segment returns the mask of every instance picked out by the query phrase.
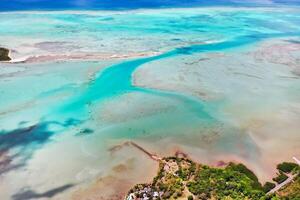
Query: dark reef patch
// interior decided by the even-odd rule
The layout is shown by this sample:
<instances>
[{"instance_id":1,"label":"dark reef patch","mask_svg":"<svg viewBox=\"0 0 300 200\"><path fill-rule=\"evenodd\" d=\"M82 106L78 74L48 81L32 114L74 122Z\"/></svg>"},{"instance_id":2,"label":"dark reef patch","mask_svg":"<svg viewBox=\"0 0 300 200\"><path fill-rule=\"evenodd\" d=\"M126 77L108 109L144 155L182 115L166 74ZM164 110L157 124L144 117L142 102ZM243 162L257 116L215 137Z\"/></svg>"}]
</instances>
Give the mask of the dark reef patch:
<instances>
[{"instance_id":1,"label":"dark reef patch","mask_svg":"<svg viewBox=\"0 0 300 200\"><path fill-rule=\"evenodd\" d=\"M300 44L300 40L296 40L292 39L290 40L286 40L289 42L295 44Z\"/></svg>"},{"instance_id":2,"label":"dark reef patch","mask_svg":"<svg viewBox=\"0 0 300 200\"><path fill-rule=\"evenodd\" d=\"M40 148L47 143L51 141L51 137L55 134L60 133L60 131L53 131L48 128L51 126L56 126L64 128L68 128L72 126L78 125L81 121L74 119L69 119L62 123L54 121L47 121L37 124L25 127L21 127L15 130L6 131L4 130L0 131L0 175L9 171L17 169L26 165L27 160L29 160L36 150ZM13 150L13 154L11 150Z\"/></svg>"},{"instance_id":3,"label":"dark reef patch","mask_svg":"<svg viewBox=\"0 0 300 200\"><path fill-rule=\"evenodd\" d=\"M42 193L38 193L32 190L27 190L18 192L18 193L13 195L12 198L14 200L25 200L32 199L47 198L51 198L60 193L64 192L64 191L69 189L75 185L72 184L68 184L61 186L47 191Z\"/></svg>"},{"instance_id":4,"label":"dark reef patch","mask_svg":"<svg viewBox=\"0 0 300 200\"><path fill-rule=\"evenodd\" d=\"M81 131L77 133L76 136L82 136L89 135L94 133L94 130L93 130L89 128L83 128L85 129L79 130Z\"/></svg>"},{"instance_id":5,"label":"dark reef patch","mask_svg":"<svg viewBox=\"0 0 300 200\"><path fill-rule=\"evenodd\" d=\"M11 59L9 56L9 50L5 48L1 47L0 48L0 61L10 61Z\"/></svg>"}]
</instances>

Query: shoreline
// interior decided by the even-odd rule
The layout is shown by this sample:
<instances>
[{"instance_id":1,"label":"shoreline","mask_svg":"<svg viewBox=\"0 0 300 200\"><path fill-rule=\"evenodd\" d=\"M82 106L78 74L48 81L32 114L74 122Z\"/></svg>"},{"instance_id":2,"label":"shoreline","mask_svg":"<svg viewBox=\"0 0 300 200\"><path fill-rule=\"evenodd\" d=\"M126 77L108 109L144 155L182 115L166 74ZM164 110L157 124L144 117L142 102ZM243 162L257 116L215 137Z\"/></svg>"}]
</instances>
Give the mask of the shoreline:
<instances>
[{"instance_id":1,"label":"shoreline","mask_svg":"<svg viewBox=\"0 0 300 200\"><path fill-rule=\"evenodd\" d=\"M149 151L146 147L155 148L148 145L144 148L144 143L140 144L139 142L131 141L125 141L120 144L110 147L108 151L112 154L122 150L124 148L132 148L138 150L142 154L146 156L150 159L154 161L159 163L165 158L171 155L178 157L192 160L194 162L201 163L212 167L221 168L231 163L242 163L246 165L249 169L255 173L259 181L263 183L269 181L272 177L276 176L276 166L280 163L286 161L290 162L294 162L295 156L292 156L290 160L282 159L284 160L278 161L268 166L268 171L272 171L272 176L271 174L267 175L265 173L265 169L264 172L257 168L256 164L251 164L251 162L236 155L232 154L222 154L215 156L215 159L202 159L198 157L202 155L197 155L197 153L191 153L189 150L178 147L171 150L167 150L167 153L162 154L153 151ZM263 174L265 175L262 179L261 175Z\"/></svg>"},{"instance_id":2,"label":"shoreline","mask_svg":"<svg viewBox=\"0 0 300 200\"><path fill-rule=\"evenodd\" d=\"M134 142L129 141L115 147L119 150L124 145L128 146L130 145L152 158L152 154L159 159L154 160L159 163L157 174L153 179L152 183L138 184L132 187L124 198L128 200L135 200L149 198L158 199L163 198L172 199L172 195L180 199L193 199L201 194L192 189L189 184L198 184L194 182L189 182L197 177L196 173L202 173L202 171L208 168L214 170L209 173L215 173L215 170L223 170L224 172L230 170L237 172L236 176L242 175L240 178L234 181L241 181L240 179L246 178L244 181L248 180L256 197L258 191L260 191L262 196L277 197L277 198L287 196L286 194L282 196L282 191L285 190L293 184L298 184L299 180L299 173L300 167L299 162L294 156L293 158L295 162L283 162L276 165L278 171L274 178L265 182L259 181L255 173L249 169L247 165L242 164L243 162L232 161L226 162L220 161L218 166L212 165L204 165L191 159L188 154L181 152L176 152L175 156L167 157L160 157L147 151L146 149ZM170 176L174 178L178 181L179 177L182 180L185 188L181 188L177 193L172 189L171 195L169 189L173 187L173 184L178 184L166 180L171 179ZM297 191L289 191L293 195L298 195ZM193 175L184 174L190 171ZM214 191L211 195L217 195ZM166 184L163 188L161 184ZM273 180L276 183L269 182ZM194 166L193 170L190 168ZM180 170L183 170L180 174ZM216 188L212 189L216 191ZM209 174L208 176L213 176Z\"/></svg>"},{"instance_id":3,"label":"shoreline","mask_svg":"<svg viewBox=\"0 0 300 200\"><path fill-rule=\"evenodd\" d=\"M122 54L116 55L118 54L101 54L93 53L95 54L89 53L78 54L68 55L48 55L30 56L23 58L13 58L12 56L10 61L3 61L3 63L11 64L32 63L43 63L51 61L52 62L58 62L79 61L96 61L115 60L132 59L136 58L149 57L155 56L160 54L160 52L148 52L150 53L144 53L126 54ZM10 55L11 57L11 52Z\"/></svg>"}]
</instances>

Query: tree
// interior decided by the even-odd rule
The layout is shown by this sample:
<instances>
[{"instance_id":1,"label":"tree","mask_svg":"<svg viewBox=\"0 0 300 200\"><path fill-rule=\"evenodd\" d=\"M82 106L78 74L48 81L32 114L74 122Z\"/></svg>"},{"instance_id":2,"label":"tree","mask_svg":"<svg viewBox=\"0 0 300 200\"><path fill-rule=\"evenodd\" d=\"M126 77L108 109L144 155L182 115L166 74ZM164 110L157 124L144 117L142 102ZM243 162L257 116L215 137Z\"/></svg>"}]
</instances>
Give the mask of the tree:
<instances>
[{"instance_id":1,"label":"tree","mask_svg":"<svg viewBox=\"0 0 300 200\"><path fill-rule=\"evenodd\" d=\"M275 184L270 182L266 182L263 187L263 191L266 193L273 189L273 187L274 189L276 185Z\"/></svg>"},{"instance_id":2,"label":"tree","mask_svg":"<svg viewBox=\"0 0 300 200\"><path fill-rule=\"evenodd\" d=\"M277 182L279 184L285 181L288 177L288 176L282 173L278 174L278 176L274 178L273 177L273 181Z\"/></svg>"},{"instance_id":3,"label":"tree","mask_svg":"<svg viewBox=\"0 0 300 200\"><path fill-rule=\"evenodd\" d=\"M296 163L287 162L283 162L283 163L277 165L277 169L280 171L287 173L289 173L293 171L295 169L299 167Z\"/></svg>"}]
</instances>

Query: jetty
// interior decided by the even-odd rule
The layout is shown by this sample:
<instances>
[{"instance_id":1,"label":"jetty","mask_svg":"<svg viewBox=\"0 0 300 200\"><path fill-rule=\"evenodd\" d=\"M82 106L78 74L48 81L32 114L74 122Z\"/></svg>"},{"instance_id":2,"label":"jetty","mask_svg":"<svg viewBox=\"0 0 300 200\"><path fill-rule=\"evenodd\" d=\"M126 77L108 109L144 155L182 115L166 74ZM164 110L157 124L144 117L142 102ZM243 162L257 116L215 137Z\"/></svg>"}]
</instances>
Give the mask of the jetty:
<instances>
[{"instance_id":1,"label":"jetty","mask_svg":"<svg viewBox=\"0 0 300 200\"><path fill-rule=\"evenodd\" d=\"M144 148L136 143L131 141L126 141L128 142L125 142L119 145L117 145L109 149L112 153L126 146L131 146L137 149L145 154L151 159L155 161L159 162L163 161L162 157L161 157L156 154L152 153L148 151Z\"/></svg>"}]
</instances>

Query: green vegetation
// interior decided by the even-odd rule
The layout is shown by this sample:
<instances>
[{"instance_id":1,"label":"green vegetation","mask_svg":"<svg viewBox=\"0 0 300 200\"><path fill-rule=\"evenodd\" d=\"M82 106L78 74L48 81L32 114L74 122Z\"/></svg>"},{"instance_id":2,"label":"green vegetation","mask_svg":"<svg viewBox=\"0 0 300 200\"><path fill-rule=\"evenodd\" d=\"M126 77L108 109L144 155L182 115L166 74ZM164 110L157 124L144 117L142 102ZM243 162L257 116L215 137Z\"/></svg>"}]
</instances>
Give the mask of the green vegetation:
<instances>
[{"instance_id":1,"label":"green vegetation","mask_svg":"<svg viewBox=\"0 0 300 200\"><path fill-rule=\"evenodd\" d=\"M280 191L279 190L280 199L285 200L299 200L300 198L300 176L298 176L292 183L285 187Z\"/></svg>"},{"instance_id":2,"label":"green vegetation","mask_svg":"<svg viewBox=\"0 0 300 200\"><path fill-rule=\"evenodd\" d=\"M216 168L198 164L188 159L173 157L163 159L160 163L159 171L151 184L137 185L127 194L136 197L132 199L142 199L146 196L150 199L178 199L191 200L195 199L204 200L212 199L217 200L279 200L300 199L300 178L298 177L296 181L286 186L283 190L271 195L265 194L276 186L275 183L267 182L262 186L255 174L244 165L242 164L229 163L225 168ZM298 173L300 168L291 164L281 163L278 167L280 173L273 180L279 183L283 182L287 177L282 171L284 170L290 172Z\"/></svg>"},{"instance_id":3,"label":"green vegetation","mask_svg":"<svg viewBox=\"0 0 300 200\"><path fill-rule=\"evenodd\" d=\"M188 188L193 194L198 196L199 199L208 199L213 197L217 199L224 199L225 197L229 197L233 199L243 199L247 198L254 199L252 198L258 199L263 198L265 194L260 187L260 189L255 188L254 186L256 183L251 179L243 173L242 174L239 170L244 167L239 166L235 166L232 162L231 165L223 169L209 168L211 167L203 166L196 174L195 179L188 184Z\"/></svg>"},{"instance_id":4,"label":"green vegetation","mask_svg":"<svg viewBox=\"0 0 300 200\"><path fill-rule=\"evenodd\" d=\"M239 172L245 175L250 179L253 181L252 186L254 188L260 190L262 189L262 186L259 181L255 174L244 165L242 164L237 164L231 163L225 168L229 169L233 169L231 170Z\"/></svg>"},{"instance_id":5,"label":"green vegetation","mask_svg":"<svg viewBox=\"0 0 300 200\"><path fill-rule=\"evenodd\" d=\"M276 184L275 183L267 182L266 182L263 187L263 191L266 193L273 189L274 187L275 189Z\"/></svg>"},{"instance_id":6,"label":"green vegetation","mask_svg":"<svg viewBox=\"0 0 300 200\"><path fill-rule=\"evenodd\" d=\"M284 162L282 163L277 165L277 169L283 172L287 173L291 173L293 170L298 169L299 169L299 165L295 164L297 163Z\"/></svg>"},{"instance_id":7,"label":"green vegetation","mask_svg":"<svg viewBox=\"0 0 300 200\"><path fill-rule=\"evenodd\" d=\"M279 184L283 182L287 179L288 179L288 176L282 173L279 173L277 177L273 178L273 181L277 182Z\"/></svg>"},{"instance_id":8,"label":"green vegetation","mask_svg":"<svg viewBox=\"0 0 300 200\"><path fill-rule=\"evenodd\" d=\"M0 61L9 61L12 59L8 56L9 54L9 50L4 48L1 48L0 46Z\"/></svg>"}]
</instances>

